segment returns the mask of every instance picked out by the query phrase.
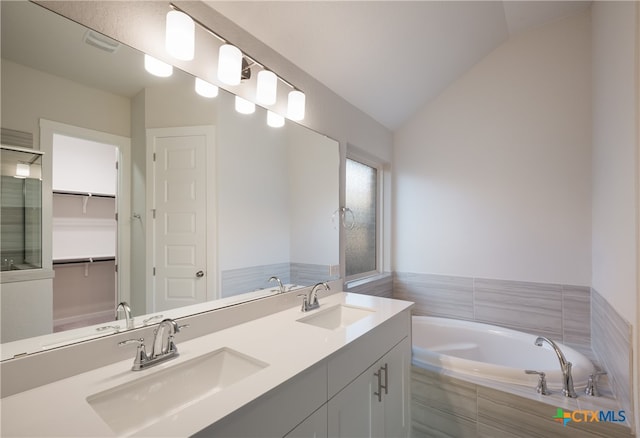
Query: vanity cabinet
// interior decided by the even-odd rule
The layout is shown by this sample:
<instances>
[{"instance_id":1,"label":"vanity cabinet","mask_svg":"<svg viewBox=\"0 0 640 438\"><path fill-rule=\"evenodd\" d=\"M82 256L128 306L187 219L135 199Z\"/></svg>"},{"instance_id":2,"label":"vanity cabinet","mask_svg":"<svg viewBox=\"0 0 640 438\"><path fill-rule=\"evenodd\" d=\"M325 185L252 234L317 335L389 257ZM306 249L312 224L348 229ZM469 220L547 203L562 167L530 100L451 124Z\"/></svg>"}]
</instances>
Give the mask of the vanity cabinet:
<instances>
[{"instance_id":1,"label":"vanity cabinet","mask_svg":"<svg viewBox=\"0 0 640 438\"><path fill-rule=\"evenodd\" d=\"M328 438L327 419L327 405L325 404L306 419L290 432L286 434L284 438Z\"/></svg>"},{"instance_id":2,"label":"vanity cabinet","mask_svg":"<svg viewBox=\"0 0 640 438\"><path fill-rule=\"evenodd\" d=\"M399 438L409 436L409 378L411 354L410 335L410 311L405 310L360 337L306 371L294 377L276 389L200 432L195 436L208 437L285 437L290 438L307 437L343 437L347 438L372 437Z\"/></svg>"},{"instance_id":3,"label":"vanity cabinet","mask_svg":"<svg viewBox=\"0 0 640 438\"><path fill-rule=\"evenodd\" d=\"M401 342L330 400L328 404L328 436L335 437L353 438L358 437L407 437L409 433L409 376L410 350L408 338L404 338Z\"/></svg>"}]
</instances>

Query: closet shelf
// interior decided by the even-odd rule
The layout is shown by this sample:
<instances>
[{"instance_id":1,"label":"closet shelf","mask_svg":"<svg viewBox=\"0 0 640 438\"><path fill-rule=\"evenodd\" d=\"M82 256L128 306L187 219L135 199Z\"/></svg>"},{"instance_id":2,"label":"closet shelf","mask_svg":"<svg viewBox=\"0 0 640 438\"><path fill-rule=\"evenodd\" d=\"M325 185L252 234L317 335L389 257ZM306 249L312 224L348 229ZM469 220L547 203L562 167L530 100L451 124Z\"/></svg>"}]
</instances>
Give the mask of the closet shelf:
<instances>
[{"instance_id":1,"label":"closet shelf","mask_svg":"<svg viewBox=\"0 0 640 438\"><path fill-rule=\"evenodd\" d=\"M90 263L102 262L111 261L115 261L115 257L87 257L85 258L69 259L65 259L53 260L53 265L75 264Z\"/></svg>"},{"instance_id":2,"label":"closet shelf","mask_svg":"<svg viewBox=\"0 0 640 438\"><path fill-rule=\"evenodd\" d=\"M62 191L53 189L53 194L58 195L78 196L83 197L89 197L108 198L115 199L116 197L115 195L109 194L100 194L85 192L80 192Z\"/></svg>"}]
</instances>

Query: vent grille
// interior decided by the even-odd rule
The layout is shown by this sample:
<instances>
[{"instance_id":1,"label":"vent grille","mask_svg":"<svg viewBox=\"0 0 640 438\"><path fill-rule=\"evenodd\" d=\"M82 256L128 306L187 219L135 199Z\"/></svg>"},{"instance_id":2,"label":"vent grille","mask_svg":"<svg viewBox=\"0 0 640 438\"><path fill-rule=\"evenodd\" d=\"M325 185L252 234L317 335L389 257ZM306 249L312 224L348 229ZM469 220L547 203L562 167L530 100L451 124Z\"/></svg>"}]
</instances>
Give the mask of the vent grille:
<instances>
[{"instance_id":1,"label":"vent grille","mask_svg":"<svg viewBox=\"0 0 640 438\"><path fill-rule=\"evenodd\" d=\"M88 30L84 35L84 42L87 44L109 53L113 53L117 51L120 46L120 43L106 36L96 32L92 30Z\"/></svg>"}]
</instances>

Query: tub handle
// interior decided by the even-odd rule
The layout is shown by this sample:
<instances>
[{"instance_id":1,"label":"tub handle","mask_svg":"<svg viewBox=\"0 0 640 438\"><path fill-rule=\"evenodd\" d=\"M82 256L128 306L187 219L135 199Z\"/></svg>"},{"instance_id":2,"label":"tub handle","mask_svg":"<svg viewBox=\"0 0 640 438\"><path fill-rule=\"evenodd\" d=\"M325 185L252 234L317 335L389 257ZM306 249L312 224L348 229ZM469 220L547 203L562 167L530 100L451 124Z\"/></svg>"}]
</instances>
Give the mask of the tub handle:
<instances>
[{"instance_id":1,"label":"tub handle","mask_svg":"<svg viewBox=\"0 0 640 438\"><path fill-rule=\"evenodd\" d=\"M548 395L552 393L547 389L546 377L546 374L543 372L532 370L525 370L526 375L527 374L536 374L539 376L538 381L536 388L536 392L542 395Z\"/></svg>"},{"instance_id":2,"label":"tub handle","mask_svg":"<svg viewBox=\"0 0 640 438\"><path fill-rule=\"evenodd\" d=\"M587 385L585 389L585 394L589 396L593 396L597 397L600 396L597 383L598 383L598 377L602 375L608 374L604 371L599 371L595 372L589 376Z\"/></svg>"},{"instance_id":3,"label":"tub handle","mask_svg":"<svg viewBox=\"0 0 640 438\"><path fill-rule=\"evenodd\" d=\"M374 376L377 377L378 388L377 392L374 392L374 395L378 397L378 402L382 402L382 392L381 388L382 386L382 382L381 367L375 374L374 372Z\"/></svg>"}]
</instances>

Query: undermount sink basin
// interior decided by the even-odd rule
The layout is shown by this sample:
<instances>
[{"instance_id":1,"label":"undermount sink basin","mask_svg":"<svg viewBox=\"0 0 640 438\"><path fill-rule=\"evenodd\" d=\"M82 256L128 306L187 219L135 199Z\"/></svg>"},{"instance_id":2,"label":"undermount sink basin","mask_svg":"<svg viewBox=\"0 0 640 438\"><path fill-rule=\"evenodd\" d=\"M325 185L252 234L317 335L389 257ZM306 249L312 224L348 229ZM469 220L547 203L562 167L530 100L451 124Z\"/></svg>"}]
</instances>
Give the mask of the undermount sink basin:
<instances>
[{"instance_id":1,"label":"undermount sink basin","mask_svg":"<svg viewBox=\"0 0 640 438\"><path fill-rule=\"evenodd\" d=\"M167 415L174 413L192 403L217 392L265 368L267 364L226 347L149 375L143 375L148 371L140 371L140 378L129 383L115 387L88 397L87 402L116 434L129 434L148 426Z\"/></svg>"},{"instance_id":2,"label":"undermount sink basin","mask_svg":"<svg viewBox=\"0 0 640 438\"><path fill-rule=\"evenodd\" d=\"M338 304L297 320L297 321L315 326L333 330L346 327L374 313L375 311L371 309Z\"/></svg>"}]
</instances>

